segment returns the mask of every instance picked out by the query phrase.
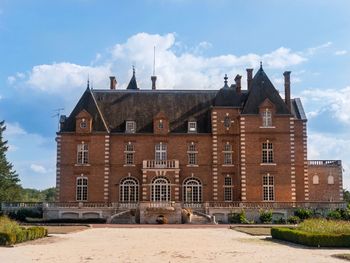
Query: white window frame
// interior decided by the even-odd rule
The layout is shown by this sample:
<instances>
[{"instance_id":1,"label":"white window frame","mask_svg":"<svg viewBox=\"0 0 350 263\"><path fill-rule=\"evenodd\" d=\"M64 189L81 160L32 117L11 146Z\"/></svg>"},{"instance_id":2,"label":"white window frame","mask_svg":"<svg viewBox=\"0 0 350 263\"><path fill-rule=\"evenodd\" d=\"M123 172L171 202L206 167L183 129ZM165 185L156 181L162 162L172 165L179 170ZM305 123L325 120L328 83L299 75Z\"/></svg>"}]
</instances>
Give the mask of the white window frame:
<instances>
[{"instance_id":1,"label":"white window frame","mask_svg":"<svg viewBox=\"0 0 350 263\"><path fill-rule=\"evenodd\" d=\"M160 142L155 145L155 160L158 161L163 161L167 160L167 147L166 143Z\"/></svg>"},{"instance_id":2,"label":"white window frame","mask_svg":"<svg viewBox=\"0 0 350 263\"><path fill-rule=\"evenodd\" d=\"M268 140L267 141L262 143L262 163L265 164L273 164L274 162L273 144L273 143Z\"/></svg>"},{"instance_id":3,"label":"white window frame","mask_svg":"<svg viewBox=\"0 0 350 263\"><path fill-rule=\"evenodd\" d=\"M232 144L228 142L227 141L224 145L223 155L224 159L223 161L223 165L231 165L233 164L233 160L232 156L233 158Z\"/></svg>"},{"instance_id":4,"label":"white window frame","mask_svg":"<svg viewBox=\"0 0 350 263\"><path fill-rule=\"evenodd\" d=\"M262 182L263 188L263 201L274 201L275 199L274 182L274 176L268 173L265 175L263 175L263 184Z\"/></svg>"},{"instance_id":5,"label":"white window frame","mask_svg":"<svg viewBox=\"0 0 350 263\"><path fill-rule=\"evenodd\" d=\"M198 165L198 161L197 154L198 156L197 144L193 142L192 142L189 144L188 145L187 153L188 157L188 165Z\"/></svg>"},{"instance_id":6,"label":"white window frame","mask_svg":"<svg viewBox=\"0 0 350 263\"><path fill-rule=\"evenodd\" d=\"M189 121L188 124L188 132L191 133L196 133L197 131L197 122L195 121Z\"/></svg>"},{"instance_id":7,"label":"white window frame","mask_svg":"<svg viewBox=\"0 0 350 263\"><path fill-rule=\"evenodd\" d=\"M126 177L121 180L120 187L119 186L120 192L120 202L125 203L137 203L139 200L139 185L138 180L132 177Z\"/></svg>"},{"instance_id":8,"label":"white window frame","mask_svg":"<svg viewBox=\"0 0 350 263\"><path fill-rule=\"evenodd\" d=\"M125 144L124 153L125 158L124 163L126 165L134 165L135 159L135 148L134 143L128 142L129 143Z\"/></svg>"},{"instance_id":9,"label":"white window frame","mask_svg":"<svg viewBox=\"0 0 350 263\"><path fill-rule=\"evenodd\" d=\"M152 180L151 189L150 194L151 192L151 201L154 202L167 202L171 201L171 185L169 179L163 176L158 176Z\"/></svg>"},{"instance_id":10,"label":"white window frame","mask_svg":"<svg viewBox=\"0 0 350 263\"><path fill-rule=\"evenodd\" d=\"M87 143L82 142L82 143L77 145L77 164L81 165L85 165L89 163L89 148Z\"/></svg>"},{"instance_id":11,"label":"white window frame","mask_svg":"<svg viewBox=\"0 0 350 263\"><path fill-rule=\"evenodd\" d=\"M88 201L88 178L84 176L81 176L76 178L76 201L82 202L84 201Z\"/></svg>"},{"instance_id":12,"label":"white window frame","mask_svg":"<svg viewBox=\"0 0 350 263\"><path fill-rule=\"evenodd\" d=\"M126 121L125 132L128 133L135 133L136 131L136 122L134 121Z\"/></svg>"},{"instance_id":13,"label":"white window frame","mask_svg":"<svg viewBox=\"0 0 350 263\"><path fill-rule=\"evenodd\" d=\"M202 201L202 184L200 180L196 178L191 177L186 179L185 178L183 185L183 202L186 203L201 203Z\"/></svg>"},{"instance_id":14,"label":"white window frame","mask_svg":"<svg viewBox=\"0 0 350 263\"><path fill-rule=\"evenodd\" d=\"M224 179L224 200L225 202L229 202L233 200L233 190L232 177L230 176L226 176Z\"/></svg>"},{"instance_id":15,"label":"white window frame","mask_svg":"<svg viewBox=\"0 0 350 263\"><path fill-rule=\"evenodd\" d=\"M270 109L266 108L262 113L262 127L272 127L272 113Z\"/></svg>"}]
</instances>

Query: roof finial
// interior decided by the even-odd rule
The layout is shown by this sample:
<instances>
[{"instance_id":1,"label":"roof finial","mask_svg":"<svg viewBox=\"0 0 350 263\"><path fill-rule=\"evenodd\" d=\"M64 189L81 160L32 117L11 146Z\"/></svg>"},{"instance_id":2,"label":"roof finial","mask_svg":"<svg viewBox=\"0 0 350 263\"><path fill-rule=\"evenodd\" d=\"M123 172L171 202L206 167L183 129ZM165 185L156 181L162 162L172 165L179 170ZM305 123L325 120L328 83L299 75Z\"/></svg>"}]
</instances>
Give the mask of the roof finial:
<instances>
[{"instance_id":1,"label":"roof finial","mask_svg":"<svg viewBox=\"0 0 350 263\"><path fill-rule=\"evenodd\" d=\"M87 89L91 88L89 86L89 81L90 83L89 79L89 75L88 73L87 85Z\"/></svg>"},{"instance_id":2,"label":"roof finial","mask_svg":"<svg viewBox=\"0 0 350 263\"><path fill-rule=\"evenodd\" d=\"M260 61L260 69L262 69L262 61Z\"/></svg>"},{"instance_id":3,"label":"roof finial","mask_svg":"<svg viewBox=\"0 0 350 263\"><path fill-rule=\"evenodd\" d=\"M224 79L225 86L227 86L228 80L227 82L228 78L226 73Z\"/></svg>"},{"instance_id":4,"label":"roof finial","mask_svg":"<svg viewBox=\"0 0 350 263\"><path fill-rule=\"evenodd\" d=\"M133 70L133 76L135 76L135 66L134 65L132 66Z\"/></svg>"}]
</instances>

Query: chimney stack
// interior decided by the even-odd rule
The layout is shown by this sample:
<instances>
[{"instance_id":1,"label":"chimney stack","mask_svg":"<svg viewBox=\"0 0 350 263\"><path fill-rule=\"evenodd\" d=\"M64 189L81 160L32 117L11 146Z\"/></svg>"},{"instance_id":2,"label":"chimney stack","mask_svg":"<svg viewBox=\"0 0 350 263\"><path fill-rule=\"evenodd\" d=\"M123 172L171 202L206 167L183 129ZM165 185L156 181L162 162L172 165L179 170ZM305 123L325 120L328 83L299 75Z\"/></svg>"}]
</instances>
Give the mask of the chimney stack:
<instances>
[{"instance_id":1,"label":"chimney stack","mask_svg":"<svg viewBox=\"0 0 350 263\"><path fill-rule=\"evenodd\" d=\"M247 74L247 87L248 91L249 91L251 87L251 83L253 78L253 70L252 68L248 68L247 70L246 68Z\"/></svg>"},{"instance_id":2,"label":"chimney stack","mask_svg":"<svg viewBox=\"0 0 350 263\"><path fill-rule=\"evenodd\" d=\"M115 77L116 76L110 76L110 88L111 90L115 90L116 89L117 81Z\"/></svg>"},{"instance_id":3,"label":"chimney stack","mask_svg":"<svg viewBox=\"0 0 350 263\"><path fill-rule=\"evenodd\" d=\"M241 80L242 76L241 76L238 74L237 74L234 80L235 80L236 86L236 90L237 94L241 94Z\"/></svg>"},{"instance_id":4,"label":"chimney stack","mask_svg":"<svg viewBox=\"0 0 350 263\"><path fill-rule=\"evenodd\" d=\"M290 91L291 93L290 86L290 77L291 71L286 71L283 73L284 77L285 94L285 102L289 110L291 110L291 96Z\"/></svg>"},{"instance_id":5,"label":"chimney stack","mask_svg":"<svg viewBox=\"0 0 350 263\"><path fill-rule=\"evenodd\" d=\"M156 90L156 83L157 77L155 76L151 76L152 86L152 90Z\"/></svg>"}]
</instances>

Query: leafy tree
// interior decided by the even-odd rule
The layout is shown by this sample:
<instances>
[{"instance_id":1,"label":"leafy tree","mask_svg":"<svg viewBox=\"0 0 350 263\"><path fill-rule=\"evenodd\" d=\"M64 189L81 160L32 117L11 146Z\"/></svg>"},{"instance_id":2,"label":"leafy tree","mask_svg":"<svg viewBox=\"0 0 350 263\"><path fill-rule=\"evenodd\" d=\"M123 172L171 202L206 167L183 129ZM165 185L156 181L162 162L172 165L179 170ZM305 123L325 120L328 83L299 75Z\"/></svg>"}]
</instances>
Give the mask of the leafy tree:
<instances>
[{"instance_id":1,"label":"leafy tree","mask_svg":"<svg viewBox=\"0 0 350 263\"><path fill-rule=\"evenodd\" d=\"M21 185L20 187L19 181L20 181L16 172L13 168L13 165L9 162L8 162L6 157L6 153L8 149L7 142L3 137L3 133L6 129L5 122L1 120L0 125L0 202L5 201L19 201L20 197Z\"/></svg>"},{"instance_id":2,"label":"leafy tree","mask_svg":"<svg viewBox=\"0 0 350 263\"><path fill-rule=\"evenodd\" d=\"M43 190L39 190L26 188L22 189L21 194L21 201L24 202L54 202L55 200L55 195L56 191L55 187L54 187Z\"/></svg>"},{"instance_id":3,"label":"leafy tree","mask_svg":"<svg viewBox=\"0 0 350 263\"><path fill-rule=\"evenodd\" d=\"M344 194L343 195L344 201L350 204L350 191L345 189L344 190Z\"/></svg>"}]
</instances>

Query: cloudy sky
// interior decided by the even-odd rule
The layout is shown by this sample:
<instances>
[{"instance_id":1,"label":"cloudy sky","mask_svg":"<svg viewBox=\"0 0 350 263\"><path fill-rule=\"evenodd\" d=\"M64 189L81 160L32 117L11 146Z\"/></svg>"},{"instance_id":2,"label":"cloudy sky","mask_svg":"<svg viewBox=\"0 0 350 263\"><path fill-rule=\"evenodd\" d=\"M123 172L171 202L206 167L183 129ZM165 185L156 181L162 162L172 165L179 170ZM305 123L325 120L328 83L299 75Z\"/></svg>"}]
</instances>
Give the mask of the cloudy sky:
<instances>
[{"instance_id":1,"label":"cloudy sky","mask_svg":"<svg viewBox=\"0 0 350 263\"><path fill-rule=\"evenodd\" d=\"M88 76L94 88L108 88L109 83L108 76L115 75L118 81L118 88L125 88L132 74L132 64L136 67L137 80L141 89L150 89L153 60L153 47L156 46L156 71L159 89L220 89L223 85L223 77L226 72L231 83L236 73L245 76L245 68L250 67L257 69L261 60L266 72L283 96L283 71L292 70L292 96L301 98L308 117L309 159L343 159L345 186L350 190L350 13L350 2L346 0L327 1L323 0L296 1L272 0L233 0L155 0L133 1L71 0L52 1L36 0L0 0L0 118L7 122L6 138L10 146L8 157L14 164L25 187L45 188L55 185L55 133L57 129L56 109L65 108L61 113L69 115L73 107L85 89Z\"/></svg>"}]
</instances>

